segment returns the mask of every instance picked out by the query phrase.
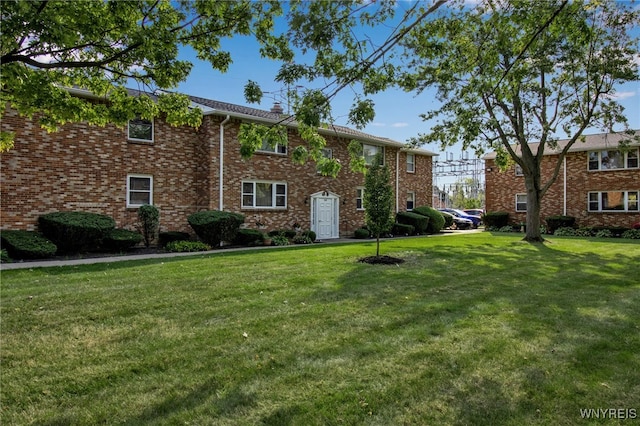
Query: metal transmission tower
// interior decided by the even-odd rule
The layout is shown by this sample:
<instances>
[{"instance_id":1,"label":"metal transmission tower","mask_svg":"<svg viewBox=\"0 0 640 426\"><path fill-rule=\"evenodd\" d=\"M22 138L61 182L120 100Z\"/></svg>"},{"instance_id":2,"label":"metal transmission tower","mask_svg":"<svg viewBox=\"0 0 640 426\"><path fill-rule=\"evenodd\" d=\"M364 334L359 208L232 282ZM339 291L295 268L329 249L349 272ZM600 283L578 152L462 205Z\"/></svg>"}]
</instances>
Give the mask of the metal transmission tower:
<instances>
[{"instance_id":1,"label":"metal transmission tower","mask_svg":"<svg viewBox=\"0 0 640 426\"><path fill-rule=\"evenodd\" d=\"M433 205L437 208L452 207L452 199L458 191L463 191L471 198L480 198L484 201L484 160L480 158L470 158L469 152L461 152L458 159L454 158L454 153L446 152L444 161L438 156L433 165Z\"/></svg>"}]
</instances>

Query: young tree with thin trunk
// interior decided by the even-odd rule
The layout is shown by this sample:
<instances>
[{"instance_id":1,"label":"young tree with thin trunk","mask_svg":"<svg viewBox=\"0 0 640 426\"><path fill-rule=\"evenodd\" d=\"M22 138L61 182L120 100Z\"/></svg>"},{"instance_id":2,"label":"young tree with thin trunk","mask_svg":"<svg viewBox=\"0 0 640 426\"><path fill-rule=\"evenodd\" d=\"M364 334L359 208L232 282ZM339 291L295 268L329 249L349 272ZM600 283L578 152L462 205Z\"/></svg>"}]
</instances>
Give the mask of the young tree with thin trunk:
<instances>
[{"instance_id":1,"label":"young tree with thin trunk","mask_svg":"<svg viewBox=\"0 0 640 426\"><path fill-rule=\"evenodd\" d=\"M373 164L369 166L365 173L365 182L363 198L363 206L365 210L365 218L367 227L372 234L376 237L376 256L380 256L380 235L387 233L392 227L394 222L392 214L393 208L394 198L392 186L390 182L390 173L386 165L383 165L383 157L379 153L374 159Z\"/></svg>"}]
</instances>

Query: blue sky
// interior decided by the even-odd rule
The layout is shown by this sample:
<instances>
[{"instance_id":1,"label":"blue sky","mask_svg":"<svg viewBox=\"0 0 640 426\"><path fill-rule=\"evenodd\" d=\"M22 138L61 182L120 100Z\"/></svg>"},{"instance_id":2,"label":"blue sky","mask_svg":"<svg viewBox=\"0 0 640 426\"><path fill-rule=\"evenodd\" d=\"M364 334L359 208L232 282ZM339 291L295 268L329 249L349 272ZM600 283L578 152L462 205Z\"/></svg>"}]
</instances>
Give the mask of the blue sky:
<instances>
[{"instance_id":1,"label":"blue sky","mask_svg":"<svg viewBox=\"0 0 640 426\"><path fill-rule=\"evenodd\" d=\"M230 51L233 61L228 71L224 74L212 69L208 63L197 60L191 49L183 48L181 52L181 58L193 62L194 66L188 79L176 89L182 93L269 110L276 100L282 102L286 112L283 97L287 87L274 81L279 68L279 63L260 57L258 44L249 37L239 37L223 41L222 48ZM429 131L429 123L423 121L418 115L437 108L437 103L433 91L426 91L418 95L397 89L388 91L369 97L375 101L376 119L362 131L402 142L412 137ZM618 100L624 106L631 128L640 129L640 82L634 82L618 87ZM351 88L345 88L331 103L336 124L347 125L347 115L355 94ZM265 95L260 104L248 104L245 100L243 91L248 79L259 83ZM461 150L460 146L448 147L445 152L453 153L455 158L460 158ZM441 154L440 159L445 160L444 152L437 145L422 147ZM598 129L591 129L590 133L598 133ZM473 153L468 154L473 157Z\"/></svg>"}]
</instances>

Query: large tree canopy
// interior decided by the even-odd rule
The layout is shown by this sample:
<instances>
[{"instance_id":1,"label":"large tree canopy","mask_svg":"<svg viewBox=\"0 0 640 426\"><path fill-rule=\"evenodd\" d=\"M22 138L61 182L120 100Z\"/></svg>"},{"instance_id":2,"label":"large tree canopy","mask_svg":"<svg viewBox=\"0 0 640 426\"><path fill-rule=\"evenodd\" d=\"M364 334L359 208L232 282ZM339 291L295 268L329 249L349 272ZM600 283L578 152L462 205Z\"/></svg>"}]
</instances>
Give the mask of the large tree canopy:
<instances>
[{"instance_id":1,"label":"large tree canopy","mask_svg":"<svg viewBox=\"0 0 640 426\"><path fill-rule=\"evenodd\" d=\"M481 154L485 149L498 150L498 161L504 166L509 160L522 166L527 190L527 241L541 241L540 224L540 200L557 177L564 157L572 145L579 142L585 129L595 127L611 132L614 128L629 130L623 109L615 97L616 85L638 80L638 39L631 34L638 24L638 12L624 2L551 0L538 2L523 0L498 1L486 0L471 8L464 8L435 20L421 23L403 40L409 65L400 82L406 90L420 92L427 88L435 87L443 106L422 116L427 120L438 119L437 124L415 139L413 143L439 142L443 147L461 142L465 149L471 147ZM560 151L552 178L543 182L540 167L544 152L557 147L558 137L563 131L571 141ZM540 142L533 152L528 143Z\"/></svg>"},{"instance_id":2,"label":"large tree canopy","mask_svg":"<svg viewBox=\"0 0 640 426\"><path fill-rule=\"evenodd\" d=\"M284 38L273 36L274 19L283 13L279 2L184 0L141 0L113 1L91 0L82 1L47 0L43 1L0 1L2 28L0 38L0 103L10 106L27 117L40 112L40 122L47 130L54 130L63 123L82 121L98 125L110 123L123 124L138 114L150 118L162 112L167 114L167 120L173 124L200 125L201 111L191 109L185 96L161 92L157 100L145 95L131 96L126 87L152 92L158 89L171 89L187 78L193 64L178 59L179 49L184 46L192 46L200 59L208 61L214 69L225 71L231 62L231 54L220 49L220 39L240 34L253 34L262 44L264 57L290 59L291 53ZM93 100L71 95L68 88L80 88L92 94ZM3 141L8 142L12 136L4 134ZM96 103L96 98L109 101Z\"/></svg>"}]
</instances>

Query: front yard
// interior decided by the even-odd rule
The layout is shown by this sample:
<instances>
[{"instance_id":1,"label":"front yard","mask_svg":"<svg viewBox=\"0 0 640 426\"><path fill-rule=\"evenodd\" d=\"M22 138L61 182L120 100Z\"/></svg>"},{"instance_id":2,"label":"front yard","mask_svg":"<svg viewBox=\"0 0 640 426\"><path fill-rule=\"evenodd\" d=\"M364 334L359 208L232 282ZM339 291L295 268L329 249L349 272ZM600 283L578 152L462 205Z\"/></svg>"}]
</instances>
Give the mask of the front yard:
<instances>
[{"instance_id":1,"label":"front yard","mask_svg":"<svg viewBox=\"0 0 640 426\"><path fill-rule=\"evenodd\" d=\"M544 246L520 242L521 235L483 233L465 235L386 240L381 243L381 254L404 258L404 264L387 266L358 263L359 258L375 254L375 242L306 246L146 261L1 272L0 418L3 425L55 424L334 425L464 424L557 425L593 424L584 418L593 409L616 409L616 423L634 422L640 417L640 245L639 241L551 237Z\"/></svg>"}]
</instances>

